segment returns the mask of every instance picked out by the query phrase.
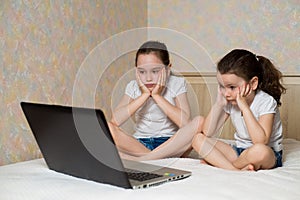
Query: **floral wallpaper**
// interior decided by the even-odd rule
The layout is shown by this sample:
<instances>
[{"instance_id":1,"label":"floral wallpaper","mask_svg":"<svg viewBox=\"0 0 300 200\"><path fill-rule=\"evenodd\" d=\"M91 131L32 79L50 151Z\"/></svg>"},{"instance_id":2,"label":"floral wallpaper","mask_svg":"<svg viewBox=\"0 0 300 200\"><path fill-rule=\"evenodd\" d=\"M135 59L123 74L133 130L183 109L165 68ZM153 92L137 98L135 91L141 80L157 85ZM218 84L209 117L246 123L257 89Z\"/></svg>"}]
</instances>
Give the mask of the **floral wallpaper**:
<instances>
[{"instance_id":1,"label":"floral wallpaper","mask_svg":"<svg viewBox=\"0 0 300 200\"><path fill-rule=\"evenodd\" d=\"M85 58L95 46L113 35L133 28L146 26L147 20L147 2L136 0L113 0L109 1L103 0L36 0L32 1L26 0L8 0L0 2L0 96L1 100L0 109L0 165L37 158L41 156L40 152L25 119L20 107L20 101L28 101L67 105L72 104L72 94L75 78L81 64ZM122 68L111 67L110 76L103 80L109 89L109 83L119 78L111 74L122 74ZM102 102L109 111L110 100L103 98ZM107 95L110 90L103 90L103 96ZM114 51L113 46L107 51ZM84 104L84 98L81 103Z\"/></svg>"},{"instance_id":2,"label":"floral wallpaper","mask_svg":"<svg viewBox=\"0 0 300 200\"><path fill-rule=\"evenodd\" d=\"M148 0L148 26L153 27L160 27L177 31L180 33L185 34L187 38L203 48L205 52L196 53L192 51L190 57L186 60L196 60L205 56L211 59L203 59L201 66L195 66L192 68L175 61L173 65L178 67L182 71L193 71L198 69L204 71L215 71L215 68L209 60L211 60L215 63L233 48L245 48L259 55L263 55L271 59L280 70L287 74L300 74L300 10L300 2L297 0L255 0L251 1L243 0L227 0L223 1L215 0L168 0L162 1L152 0ZM169 43L178 43L178 40L175 39Z\"/></svg>"}]
</instances>

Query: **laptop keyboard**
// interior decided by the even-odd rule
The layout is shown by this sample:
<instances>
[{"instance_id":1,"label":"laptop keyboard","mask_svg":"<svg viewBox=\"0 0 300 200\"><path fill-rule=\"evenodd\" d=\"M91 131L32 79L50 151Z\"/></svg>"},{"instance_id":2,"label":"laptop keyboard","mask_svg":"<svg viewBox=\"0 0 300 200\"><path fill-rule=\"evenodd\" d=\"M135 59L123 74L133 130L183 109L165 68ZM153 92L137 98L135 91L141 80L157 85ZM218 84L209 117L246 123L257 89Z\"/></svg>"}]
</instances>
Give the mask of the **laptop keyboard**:
<instances>
[{"instance_id":1,"label":"laptop keyboard","mask_svg":"<svg viewBox=\"0 0 300 200\"><path fill-rule=\"evenodd\" d=\"M156 173L145 172L129 169L125 169L125 171L127 174L129 178L130 179L131 179L139 181L144 181L160 177L164 176L163 175L155 174Z\"/></svg>"}]
</instances>

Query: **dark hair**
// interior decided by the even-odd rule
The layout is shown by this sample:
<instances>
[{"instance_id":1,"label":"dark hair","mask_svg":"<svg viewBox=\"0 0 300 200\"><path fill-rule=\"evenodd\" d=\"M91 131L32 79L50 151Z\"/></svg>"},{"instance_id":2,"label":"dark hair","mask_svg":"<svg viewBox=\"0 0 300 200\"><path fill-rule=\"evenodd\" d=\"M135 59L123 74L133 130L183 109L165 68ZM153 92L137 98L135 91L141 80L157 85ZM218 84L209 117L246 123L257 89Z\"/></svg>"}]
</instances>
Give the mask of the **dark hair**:
<instances>
[{"instance_id":1,"label":"dark hair","mask_svg":"<svg viewBox=\"0 0 300 200\"><path fill-rule=\"evenodd\" d=\"M218 62L217 66L217 70L222 74L231 73L229 74L234 74L242 78L246 81L250 81L254 76L258 77L258 89L262 90L272 96L276 101L279 107L281 104L280 98L282 93L285 93L286 89L281 83L282 73L274 66L270 60L262 56L257 56L251 52L243 49L234 49L226 55Z\"/></svg>"},{"instance_id":2,"label":"dark hair","mask_svg":"<svg viewBox=\"0 0 300 200\"><path fill-rule=\"evenodd\" d=\"M136 54L135 62L135 66L137 66L137 64L138 56L141 54L148 54L152 53L156 55L162 62L165 66L169 65L170 64L169 55L167 48L165 44L157 41L148 41L141 45L141 46L138 50Z\"/></svg>"}]
</instances>

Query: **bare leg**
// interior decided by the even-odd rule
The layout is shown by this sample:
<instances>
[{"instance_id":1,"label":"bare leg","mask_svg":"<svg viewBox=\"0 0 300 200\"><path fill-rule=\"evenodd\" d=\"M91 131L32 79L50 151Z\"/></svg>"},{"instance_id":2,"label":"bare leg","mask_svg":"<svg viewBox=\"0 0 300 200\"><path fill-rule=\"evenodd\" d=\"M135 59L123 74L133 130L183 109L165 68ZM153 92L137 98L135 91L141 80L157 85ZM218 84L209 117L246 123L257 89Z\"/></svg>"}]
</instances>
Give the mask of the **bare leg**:
<instances>
[{"instance_id":1,"label":"bare leg","mask_svg":"<svg viewBox=\"0 0 300 200\"><path fill-rule=\"evenodd\" d=\"M219 141L215 139L206 137L204 134L197 134L194 139L193 142L193 147L205 160L207 162L214 166L226 169L235 170L240 170L231 163L238 158L235 152L231 147L231 146L223 142Z\"/></svg>"},{"instance_id":2,"label":"bare leg","mask_svg":"<svg viewBox=\"0 0 300 200\"><path fill-rule=\"evenodd\" d=\"M180 157L185 158L187 158L193 149L191 146L188 150L183 153Z\"/></svg>"},{"instance_id":3,"label":"bare leg","mask_svg":"<svg viewBox=\"0 0 300 200\"><path fill-rule=\"evenodd\" d=\"M136 156L140 156L145 155L145 154L150 152L151 151L147 148L132 136L126 133L121 129L113 124L114 123L109 122L108 125L113 137L117 147L122 153L131 155Z\"/></svg>"},{"instance_id":4,"label":"bare leg","mask_svg":"<svg viewBox=\"0 0 300 200\"><path fill-rule=\"evenodd\" d=\"M238 159L236 159L233 163L234 166L238 168L246 168L249 170L269 169L273 167L274 167L276 160L273 150L269 147L263 144L254 144L254 145L242 152Z\"/></svg>"},{"instance_id":5,"label":"bare leg","mask_svg":"<svg viewBox=\"0 0 300 200\"><path fill-rule=\"evenodd\" d=\"M170 157L179 157L184 154L187 150L191 148L191 146L192 140L194 136L198 131L200 126L202 126L203 122L203 117L199 116L198 116L185 126L178 130L179 131L175 134L168 140L152 151L143 156L136 158L130 157L126 157L127 159L140 160L147 160L160 159Z\"/></svg>"}]
</instances>

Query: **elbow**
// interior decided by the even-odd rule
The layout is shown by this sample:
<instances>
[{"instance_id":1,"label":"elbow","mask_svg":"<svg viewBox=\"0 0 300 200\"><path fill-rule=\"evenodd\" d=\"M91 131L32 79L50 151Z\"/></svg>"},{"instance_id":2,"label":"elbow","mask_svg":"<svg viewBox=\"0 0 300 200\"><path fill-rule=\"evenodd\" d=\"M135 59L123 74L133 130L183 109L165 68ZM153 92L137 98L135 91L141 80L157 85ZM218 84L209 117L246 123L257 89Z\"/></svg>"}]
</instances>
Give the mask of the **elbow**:
<instances>
[{"instance_id":1,"label":"elbow","mask_svg":"<svg viewBox=\"0 0 300 200\"><path fill-rule=\"evenodd\" d=\"M263 144L268 145L269 143L269 138L267 137L265 137L263 141L262 140Z\"/></svg>"},{"instance_id":2,"label":"elbow","mask_svg":"<svg viewBox=\"0 0 300 200\"><path fill-rule=\"evenodd\" d=\"M203 116L198 116L193 119L196 129L197 127L197 132L199 132L203 133L203 127L205 119Z\"/></svg>"},{"instance_id":3,"label":"elbow","mask_svg":"<svg viewBox=\"0 0 300 200\"><path fill-rule=\"evenodd\" d=\"M263 140L252 140L252 143L255 144L261 144L266 145L269 143Z\"/></svg>"},{"instance_id":4,"label":"elbow","mask_svg":"<svg viewBox=\"0 0 300 200\"><path fill-rule=\"evenodd\" d=\"M192 121L191 120L191 119L189 114L183 113L181 115L181 119L180 119L178 124L176 125L180 128L181 128L185 126Z\"/></svg>"},{"instance_id":5,"label":"elbow","mask_svg":"<svg viewBox=\"0 0 300 200\"><path fill-rule=\"evenodd\" d=\"M121 124L117 122L117 121L113 115L110 121L110 123L111 123L116 126L120 126Z\"/></svg>"},{"instance_id":6,"label":"elbow","mask_svg":"<svg viewBox=\"0 0 300 200\"><path fill-rule=\"evenodd\" d=\"M269 143L269 139L265 139L263 142L263 144L268 145Z\"/></svg>"},{"instance_id":7,"label":"elbow","mask_svg":"<svg viewBox=\"0 0 300 200\"><path fill-rule=\"evenodd\" d=\"M252 139L252 143L255 144L261 144L268 145L269 143L269 138L265 136L265 137L258 138L256 139Z\"/></svg>"},{"instance_id":8,"label":"elbow","mask_svg":"<svg viewBox=\"0 0 300 200\"><path fill-rule=\"evenodd\" d=\"M207 155L205 152L205 148L203 148L204 145L207 138L203 133L197 133L193 138L192 142L192 146L195 151L199 154L203 156L204 155L206 154Z\"/></svg>"},{"instance_id":9,"label":"elbow","mask_svg":"<svg viewBox=\"0 0 300 200\"><path fill-rule=\"evenodd\" d=\"M191 119L187 120L186 124L185 125L192 127L192 131L193 130L197 133L202 133L202 129L204 120L204 117L200 116L198 116L194 117L191 121Z\"/></svg>"},{"instance_id":10,"label":"elbow","mask_svg":"<svg viewBox=\"0 0 300 200\"><path fill-rule=\"evenodd\" d=\"M179 128L181 128L188 124L190 121L190 119L182 119L178 125Z\"/></svg>"}]
</instances>

